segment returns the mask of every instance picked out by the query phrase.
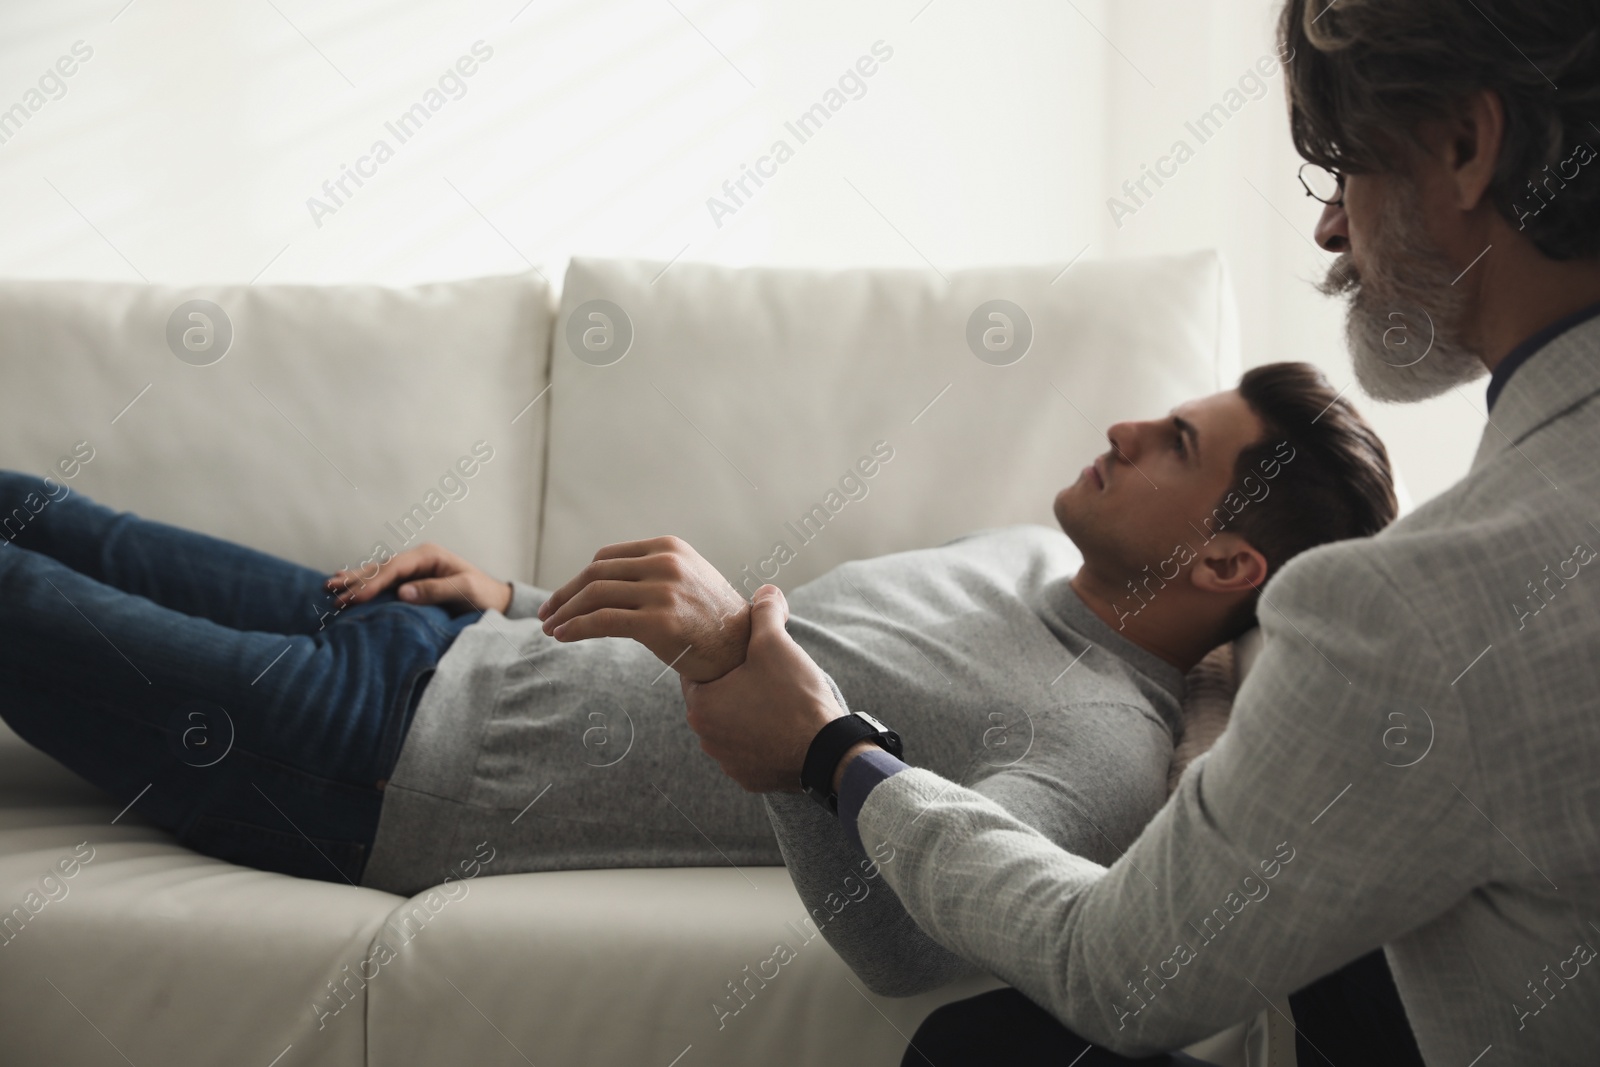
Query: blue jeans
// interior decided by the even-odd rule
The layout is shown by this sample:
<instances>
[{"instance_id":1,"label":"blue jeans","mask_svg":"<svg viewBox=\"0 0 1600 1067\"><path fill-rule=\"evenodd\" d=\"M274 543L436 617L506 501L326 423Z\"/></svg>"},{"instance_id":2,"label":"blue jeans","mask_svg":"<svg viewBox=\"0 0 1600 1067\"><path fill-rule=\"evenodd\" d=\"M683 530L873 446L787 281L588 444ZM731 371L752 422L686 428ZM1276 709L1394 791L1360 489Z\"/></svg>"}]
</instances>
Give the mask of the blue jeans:
<instances>
[{"instance_id":1,"label":"blue jeans","mask_svg":"<svg viewBox=\"0 0 1600 1067\"><path fill-rule=\"evenodd\" d=\"M389 590L368 603L338 611L323 585L327 575L251 549L100 506L59 482L0 470L0 717L19 735L196 851L248 866L318 879L358 884L375 836L383 795L424 682L458 633L481 615L404 604Z\"/></svg>"}]
</instances>

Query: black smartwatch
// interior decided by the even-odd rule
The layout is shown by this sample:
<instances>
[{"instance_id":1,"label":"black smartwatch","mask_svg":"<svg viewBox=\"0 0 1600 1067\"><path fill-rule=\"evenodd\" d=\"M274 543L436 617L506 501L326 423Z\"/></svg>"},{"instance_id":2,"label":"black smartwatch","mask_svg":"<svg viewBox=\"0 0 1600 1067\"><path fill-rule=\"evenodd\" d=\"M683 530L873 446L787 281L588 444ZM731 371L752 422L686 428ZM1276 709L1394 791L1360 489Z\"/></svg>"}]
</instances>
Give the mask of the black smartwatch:
<instances>
[{"instance_id":1,"label":"black smartwatch","mask_svg":"<svg viewBox=\"0 0 1600 1067\"><path fill-rule=\"evenodd\" d=\"M832 781L840 761L848 750L861 740L871 740L897 758L901 757L903 748L901 738L874 717L859 711L854 711L831 721L819 731L809 746L802 768L800 783L803 791L832 813L837 814L837 795L834 791Z\"/></svg>"}]
</instances>

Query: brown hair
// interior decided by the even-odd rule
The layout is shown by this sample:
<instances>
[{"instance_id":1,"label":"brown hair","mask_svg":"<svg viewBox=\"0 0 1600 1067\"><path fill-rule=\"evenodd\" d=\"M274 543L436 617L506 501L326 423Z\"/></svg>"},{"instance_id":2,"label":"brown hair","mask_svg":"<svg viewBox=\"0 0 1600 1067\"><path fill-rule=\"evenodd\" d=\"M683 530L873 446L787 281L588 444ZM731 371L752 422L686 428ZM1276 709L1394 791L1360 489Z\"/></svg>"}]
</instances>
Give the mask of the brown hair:
<instances>
[{"instance_id":1,"label":"brown hair","mask_svg":"<svg viewBox=\"0 0 1600 1067\"><path fill-rule=\"evenodd\" d=\"M1404 172L1407 149L1418 149L1417 124L1450 117L1467 97L1485 88L1498 94L1505 111L1505 135L1488 194L1497 210L1526 233L1540 253L1557 260L1600 257L1600 132L1600 5L1588 0L1285 0L1277 33L1286 62L1291 134L1297 151L1307 160L1353 174Z\"/></svg>"},{"instance_id":2,"label":"brown hair","mask_svg":"<svg viewBox=\"0 0 1600 1067\"><path fill-rule=\"evenodd\" d=\"M1223 528L1240 536L1266 557L1269 578L1294 555L1321 544L1376 534L1394 519L1398 510L1389 458L1382 440L1347 399L1342 398L1316 366L1301 362L1281 362L1255 367L1244 374L1237 390L1263 424L1262 440L1239 451L1229 492L1252 503L1240 507ZM1228 639L1256 624L1256 597L1252 597L1229 620ZM1261 472L1275 470L1269 481ZM1255 497L1265 484L1266 494Z\"/></svg>"}]
</instances>

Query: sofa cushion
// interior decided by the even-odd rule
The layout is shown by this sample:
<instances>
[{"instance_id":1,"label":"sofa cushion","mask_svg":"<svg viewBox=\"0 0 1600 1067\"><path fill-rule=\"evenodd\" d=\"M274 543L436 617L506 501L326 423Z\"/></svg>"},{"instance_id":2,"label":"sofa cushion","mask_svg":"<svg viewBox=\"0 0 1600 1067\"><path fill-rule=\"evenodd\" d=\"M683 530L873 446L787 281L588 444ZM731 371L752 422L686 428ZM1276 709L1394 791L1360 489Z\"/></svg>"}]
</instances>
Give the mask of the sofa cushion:
<instances>
[{"instance_id":1,"label":"sofa cushion","mask_svg":"<svg viewBox=\"0 0 1600 1067\"><path fill-rule=\"evenodd\" d=\"M1 1062L121 1063L170 1064L387 1065L524 1062L511 1045L536 1063L669 1063L692 1044L694 1064L723 1067L755 1062L896 1064L915 1025L937 1005L999 985L982 976L907 1000L869 995L816 931L783 868L606 870L525 874L457 879L409 900L379 891L258 871L195 854L25 743L0 722L0 987ZM796 956L770 963L781 940Z\"/></svg>"},{"instance_id":2,"label":"sofa cushion","mask_svg":"<svg viewBox=\"0 0 1600 1067\"><path fill-rule=\"evenodd\" d=\"M992 977L974 977L913 998L885 998L868 993L819 933L782 867L551 872L480 879L438 919L450 923L447 937L416 936L370 987L371 1063L481 1063L710 1065L775 1064L897 1064L919 1022L938 1005L1000 986Z\"/></svg>"},{"instance_id":3,"label":"sofa cushion","mask_svg":"<svg viewBox=\"0 0 1600 1067\"><path fill-rule=\"evenodd\" d=\"M938 544L978 528L1025 522L1053 523L1051 500L1105 444L1104 429L1118 419L1162 414L1178 402L1236 384L1238 365L1231 293L1218 256L1208 252L1167 258L966 271L855 270L831 272L575 258L567 271L553 342L549 479L537 581L559 587L608 542L669 533L683 536L747 594L769 577L788 589L849 559Z\"/></svg>"},{"instance_id":4,"label":"sofa cushion","mask_svg":"<svg viewBox=\"0 0 1600 1067\"><path fill-rule=\"evenodd\" d=\"M364 1002L336 1025L320 1026L309 1006L348 961L359 961L398 900L378 891L311 881L241 867L196 854L118 805L28 747L0 723L0 990L0 1021L5 1063L269 1064L293 1045L282 1063L351 1067L365 1063Z\"/></svg>"},{"instance_id":5,"label":"sofa cushion","mask_svg":"<svg viewBox=\"0 0 1600 1067\"><path fill-rule=\"evenodd\" d=\"M365 562L381 542L393 551L428 540L440 541L494 573L531 578L542 479L545 399L523 411L545 386L551 307L546 283L532 273L395 289L370 286L211 286L190 288L70 282L0 282L0 352L6 353L6 387L0 394L0 466L52 476L106 504L241 542L323 570ZM455 464L464 456L475 474L463 478Z\"/></svg>"}]
</instances>

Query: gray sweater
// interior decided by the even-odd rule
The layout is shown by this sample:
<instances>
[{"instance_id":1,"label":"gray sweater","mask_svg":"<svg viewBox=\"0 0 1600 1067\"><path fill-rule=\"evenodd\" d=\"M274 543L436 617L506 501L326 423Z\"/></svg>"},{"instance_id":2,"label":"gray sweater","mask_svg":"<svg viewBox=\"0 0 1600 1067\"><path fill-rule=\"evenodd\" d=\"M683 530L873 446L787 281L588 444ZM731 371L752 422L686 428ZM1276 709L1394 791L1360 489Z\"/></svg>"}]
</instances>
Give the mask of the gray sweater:
<instances>
[{"instance_id":1,"label":"gray sweater","mask_svg":"<svg viewBox=\"0 0 1600 1067\"><path fill-rule=\"evenodd\" d=\"M1043 526L1016 526L971 534L939 547L847 563L792 591L789 631L859 709L874 713L907 736L907 761L955 781L974 784L1064 847L1109 863L1163 804L1183 688L1182 672L1124 639L1089 611L1067 584L1081 558L1063 533ZM519 583L506 613L489 612L457 637L422 696L385 795L378 832L361 884L408 895L467 873L492 849L488 873L607 867L772 865L784 862L763 802L725 778L686 726L678 677L633 640L601 639L564 645L544 635L534 614L547 592ZM787 848L804 849L820 871L852 859L836 825L807 799L784 797L794 808ZM867 973L850 933L855 917L828 930L829 939ZM953 966L926 944L901 941L917 958L941 974ZM887 911L903 928L910 925L884 891L866 912Z\"/></svg>"}]
</instances>

